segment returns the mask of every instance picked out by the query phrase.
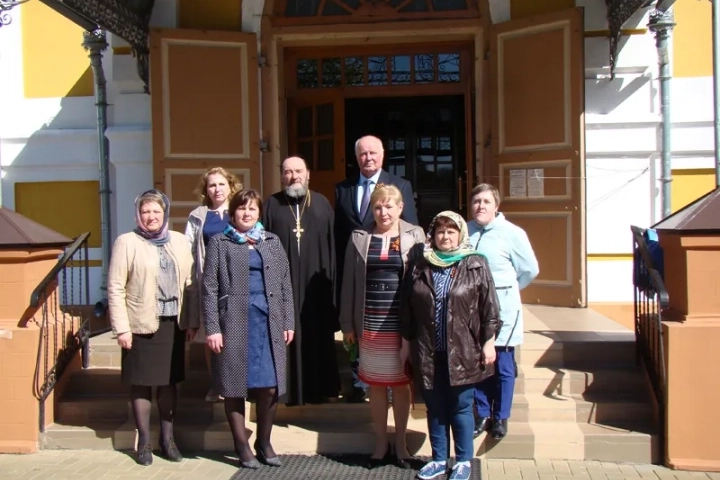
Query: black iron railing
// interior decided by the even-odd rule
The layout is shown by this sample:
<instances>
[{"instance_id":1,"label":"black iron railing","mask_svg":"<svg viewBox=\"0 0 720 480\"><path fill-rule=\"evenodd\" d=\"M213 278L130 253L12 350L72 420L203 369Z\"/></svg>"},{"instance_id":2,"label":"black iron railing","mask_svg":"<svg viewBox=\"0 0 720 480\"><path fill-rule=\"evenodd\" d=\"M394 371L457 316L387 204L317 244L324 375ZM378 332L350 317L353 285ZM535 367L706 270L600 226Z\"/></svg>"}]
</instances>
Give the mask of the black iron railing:
<instances>
[{"instance_id":1,"label":"black iron railing","mask_svg":"<svg viewBox=\"0 0 720 480\"><path fill-rule=\"evenodd\" d=\"M88 367L90 323L91 315L89 292L88 238L91 232L86 232L75 239L73 243L66 248L64 253L53 268L33 291L30 301L30 309L36 309L40 333L38 352L34 381L35 395L39 402L39 422L40 432L45 432L45 403L65 370L72 364L78 352L82 352L82 363L84 368Z\"/></svg>"},{"instance_id":2,"label":"black iron railing","mask_svg":"<svg viewBox=\"0 0 720 480\"><path fill-rule=\"evenodd\" d=\"M644 235L646 230L633 226L631 228L634 244L634 296L636 351L638 364L644 364L649 376L658 408L660 458L664 458L666 428L665 419L666 368L665 349L662 326L663 318L663 312L669 307L669 298L663 279L654 262Z\"/></svg>"}]
</instances>

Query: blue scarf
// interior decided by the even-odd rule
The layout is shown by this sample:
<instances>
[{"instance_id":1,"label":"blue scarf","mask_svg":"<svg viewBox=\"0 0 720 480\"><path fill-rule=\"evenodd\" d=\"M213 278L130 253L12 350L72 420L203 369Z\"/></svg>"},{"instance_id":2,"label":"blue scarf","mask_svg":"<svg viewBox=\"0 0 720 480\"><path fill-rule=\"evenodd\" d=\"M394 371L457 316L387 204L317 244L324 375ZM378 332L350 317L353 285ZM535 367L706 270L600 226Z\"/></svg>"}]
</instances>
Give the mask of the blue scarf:
<instances>
[{"instance_id":1,"label":"blue scarf","mask_svg":"<svg viewBox=\"0 0 720 480\"><path fill-rule=\"evenodd\" d=\"M252 229L246 232L240 232L229 222L223 232L224 235L232 241L238 244L242 244L246 243L253 244L257 244L265 239L265 229L261 222L258 221Z\"/></svg>"}]
</instances>

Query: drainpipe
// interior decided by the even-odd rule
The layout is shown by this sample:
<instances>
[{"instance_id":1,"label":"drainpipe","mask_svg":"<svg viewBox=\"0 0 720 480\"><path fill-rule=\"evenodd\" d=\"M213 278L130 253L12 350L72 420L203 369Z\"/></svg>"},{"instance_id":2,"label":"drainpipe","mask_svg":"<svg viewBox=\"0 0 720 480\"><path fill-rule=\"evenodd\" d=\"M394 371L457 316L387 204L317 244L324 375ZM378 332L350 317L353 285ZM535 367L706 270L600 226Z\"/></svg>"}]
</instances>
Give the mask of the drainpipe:
<instances>
[{"instance_id":1,"label":"drainpipe","mask_svg":"<svg viewBox=\"0 0 720 480\"><path fill-rule=\"evenodd\" d=\"M106 80L102 63L102 52L108 48L105 31L101 29L92 31L86 31L82 34L84 39L82 45L89 54L95 85L95 96L97 115L97 125L99 156L101 217L102 284L101 282L102 300L95 305L95 315L99 317L105 314L107 307L107 280L111 243L110 220L111 220L110 203L109 164L109 142L105 134L107 127L107 99Z\"/></svg>"},{"instance_id":2,"label":"drainpipe","mask_svg":"<svg viewBox=\"0 0 720 480\"><path fill-rule=\"evenodd\" d=\"M719 0L711 0L712 6L713 67L714 113L714 128L715 150L714 154L715 162L716 187L720 187L720 9Z\"/></svg>"},{"instance_id":3,"label":"drainpipe","mask_svg":"<svg viewBox=\"0 0 720 480\"><path fill-rule=\"evenodd\" d=\"M672 180L671 167L671 127L670 104L670 82L671 78L669 61L668 42L672 28L675 26L672 10L656 10L651 13L648 27L655 35L659 66L659 75L661 100L660 109L662 124L661 147L662 166L661 171L662 193L662 218L668 217L671 213L671 184Z\"/></svg>"}]
</instances>

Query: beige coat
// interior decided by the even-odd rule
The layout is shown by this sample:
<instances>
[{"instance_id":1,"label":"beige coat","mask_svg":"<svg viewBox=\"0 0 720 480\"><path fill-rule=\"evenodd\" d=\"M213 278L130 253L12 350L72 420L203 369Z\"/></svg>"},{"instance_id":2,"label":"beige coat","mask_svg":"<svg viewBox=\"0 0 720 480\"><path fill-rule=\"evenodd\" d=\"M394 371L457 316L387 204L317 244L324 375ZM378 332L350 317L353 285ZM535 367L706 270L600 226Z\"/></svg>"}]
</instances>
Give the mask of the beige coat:
<instances>
[{"instance_id":1,"label":"beige coat","mask_svg":"<svg viewBox=\"0 0 720 480\"><path fill-rule=\"evenodd\" d=\"M367 256L374 224L367 230L354 230L347 248L344 260L343 278L341 295L340 316L341 329L343 333L355 333L358 338L362 336L364 321L364 306L365 300ZM409 262L422 255L425 236L422 228L400 220L400 249L403 262L406 272Z\"/></svg>"},{"instance_id":2,"label":"beige coat","mask_svg":"<svg viewBox=\"0 0 720 480\"><path fill-rule=\"evenodd\" d=\"M108 299L110 319L114 335L129 332L140 334L154 333L160 327L157 312L157 277L159 273L159 262L158 247L135 234L131 232L119 236L114 243L108 273ZM179 316L179 325L181 329L198 327L197 316L187 316L183 310L183 299L194 287L191 274L193 265L193 258L186 237L179 232L169 231L170 241L164 245L166 250L174 262L178 281L179 301L178 310L184 313Z\"/></svg>"}]
</instances>

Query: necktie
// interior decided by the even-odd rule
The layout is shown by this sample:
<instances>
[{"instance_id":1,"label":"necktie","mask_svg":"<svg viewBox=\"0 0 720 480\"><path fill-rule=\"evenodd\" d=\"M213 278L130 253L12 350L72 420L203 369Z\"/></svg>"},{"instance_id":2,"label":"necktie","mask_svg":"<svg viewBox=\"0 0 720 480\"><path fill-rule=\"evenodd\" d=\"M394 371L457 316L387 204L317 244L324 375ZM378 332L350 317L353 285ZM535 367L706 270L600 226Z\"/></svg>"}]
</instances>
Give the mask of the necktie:
<instances>
[{"instance_id":1,"label":"necktie","mask_svg":"<svg viewBox=\"0 0 720 480\"><path fill-rule=\"evenodd\" d=\"M371 184L370 180L366 180L363 185L364 191L361 203L360 210L360 219L363 220L366 216L370 201L370 186Z\"/></svg>"}]
</instances>

